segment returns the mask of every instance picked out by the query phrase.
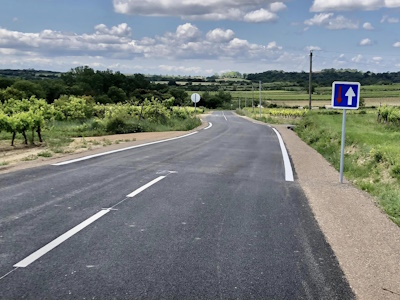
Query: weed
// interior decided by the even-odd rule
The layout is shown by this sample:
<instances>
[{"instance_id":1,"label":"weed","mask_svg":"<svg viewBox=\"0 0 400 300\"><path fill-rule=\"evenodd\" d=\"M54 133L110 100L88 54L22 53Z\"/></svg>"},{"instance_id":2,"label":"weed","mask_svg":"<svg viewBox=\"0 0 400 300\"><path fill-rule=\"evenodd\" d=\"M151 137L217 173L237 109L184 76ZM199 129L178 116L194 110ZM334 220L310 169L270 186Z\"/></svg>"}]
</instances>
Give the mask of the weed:
<instances>
[{"instance_id":1,"label":"weed","mask_svg":"<svg viewBox=\"0 0 400 300\"><path fill-rule=\"evenodd\" d=\"M32 161L38 159L38 156L36 155L30 155L21 159L23 161Z\"/></svg>"},{"instance_id":2,"label":"weed","mask_svg":"<svg viewBox=\"0 0 400 300\"><path fill-rule=\"evenodd\" d=\"M53 156L51 152L49 151L44 151L40 152L36 155L38 156L48 158Z\"/></svg>"}]
</instances>

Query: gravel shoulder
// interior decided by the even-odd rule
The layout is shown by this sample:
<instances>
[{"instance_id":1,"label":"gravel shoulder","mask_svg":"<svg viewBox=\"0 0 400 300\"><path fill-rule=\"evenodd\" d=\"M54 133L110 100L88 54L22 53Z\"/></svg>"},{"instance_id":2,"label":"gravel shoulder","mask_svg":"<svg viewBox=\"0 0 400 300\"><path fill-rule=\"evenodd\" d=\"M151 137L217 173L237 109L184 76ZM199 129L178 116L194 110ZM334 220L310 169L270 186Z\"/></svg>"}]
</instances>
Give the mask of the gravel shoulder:
<instances>
[{"instance_id":1,"label":"gravel shoulder","mask_svg":"<svg viewBox=\"0 0 400 300\"><path fill-rule=\"evenodd\" d=\"M358 299L400 299L400 228L391 221L378 207L371 196L355 187L347 181L342 186L339 182L339 173L316 151L303 142L293 131L283 126L274 126L281 134L291 158L297 178L296 179L306 194L315 217L333 250L348 280Z\"/></svg>"},{"instance_id":2,"label":"gravel shoulder","mask_svg":"<svg viewBox=\"0 0 400 300\"><path fill-rule=\"evenodd\" d=\"M124 148L156 141L178 137L197 131L208 126L208 122L202 122L202 125L190 131L149 132L125 134L101 136L95 137L75 138L73 142L69 145L67 151L63 153L54 153L52 157L42 157L37 155L48 150L46 147L27 147L23 146L15 147L7 146L0 147L0 162L7 162L7 165L0 166L0 175L6 173L40 166L50 164L54 164L62 161L76 159L81 157Z\"/></svg>"}]
</instances>

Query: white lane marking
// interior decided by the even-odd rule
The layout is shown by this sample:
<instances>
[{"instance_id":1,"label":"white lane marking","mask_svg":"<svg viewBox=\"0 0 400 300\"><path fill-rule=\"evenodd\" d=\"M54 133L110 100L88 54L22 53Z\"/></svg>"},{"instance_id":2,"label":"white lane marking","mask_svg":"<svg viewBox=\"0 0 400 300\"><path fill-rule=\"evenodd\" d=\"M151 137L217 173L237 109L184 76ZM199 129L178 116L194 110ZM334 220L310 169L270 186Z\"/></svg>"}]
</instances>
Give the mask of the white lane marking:
<instances>
[{"instance_id":1,"label":"white lane marking","mask_svg":"<svg viewBox=\"0 0 400 300\"><path fill-rule=\"evenodd\" d=\"M111 211L109 210L102 210L97 213L91 217L81 223L60 236L54 240L38 250L27 257L21 261L13 266L19 268L24 268L28 266L35 261L71 237L89 225L105 215Z\"/></svg>"},{"instance_id":2,"label":"white lane marking","mask_svg":"<svg viewBox=\"0 0 400 300\"><path fill-rule=\"evenodd\" d=\"M282 138L278 131L274 128L272 128L277 135L279 140L280 145L283 157L285 170L285 180L291 182L295 181L294 180L293 170L292 169L289 157L287 150L285 146Z\"/></svg>"},{"instance_id":3,"label":"white lane marking","mask_svg":"<svg viewBox=\"0 0 400 300\"><path fill-rule=\"evenodd\" d=\"M198 131L182 136L169 139L162 140L148 143L129 147L111 151L101 153L83 157L77 159L71 160L66 161L54 164L51 165L55 166L60 166L70 164L81 161L87 160L93 158L124 151L143 147L147 146L166 142L183 138L188 137L190 136L198 133Z\"/></svg>"},{"instance_id":4,"label":"white lane marking","mask_svg":"<svg viewBox=\"0 0 400 300\"><path fill-rule=\"evenodd\" d=\"M214 125L210 122L209 121L209 126L203 129L206 130L210 129L210 128Z\"/></svg>"},{"instance_id":5,"label":"white lane marking","mask_svg":"<svg viewBox=\"0 0 400 300\"><path fill-rule=\"evenodd\" d=\"M223 112L223 116L227 122L227 119L223 111L222 114Z\"/></svg>"},{"instance_id":6,"label":"white lane marking","mask_svg":"<svg viewBox=\"0 0 400 300\"><path fill-rule=\"evenodd\" d=\"M18 268L24 268L28 266L35 261L65 241L85 228L111 211L114 211L116 206L122 203L128 199L133 197L137 195L156 183L167 177L168 176L161 176L155 179L143 186L137 189L129 195L123 200L114 205L110 208L104 208L100 211L91 217L81 223L60 236L51 242L44 246L13 266L13 267ZM8 275L17 269L15 269L0 278L1 279ZM172 170L171 174L175 173Z\"/></svg>"},{"instance_id":7,"label":"white lane marking","mask_svg":"<svg viewBox=\"0 0 400 300\"><path fill-rule=\"evenodd\" d=\"M143 186L139 188L133 192L126 196L126 197L131 198L135 197L137 195L145 190L151 186L167 177L168 176L161 176L155 179Z\"/></svg>"}]
</instances>

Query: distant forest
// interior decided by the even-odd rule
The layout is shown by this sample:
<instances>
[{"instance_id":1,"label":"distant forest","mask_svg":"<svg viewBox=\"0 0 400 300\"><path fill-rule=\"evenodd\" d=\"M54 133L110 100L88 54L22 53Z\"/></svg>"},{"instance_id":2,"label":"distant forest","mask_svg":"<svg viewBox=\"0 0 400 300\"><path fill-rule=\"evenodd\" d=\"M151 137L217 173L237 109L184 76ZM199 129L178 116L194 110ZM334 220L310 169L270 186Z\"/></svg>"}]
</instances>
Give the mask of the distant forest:
<instances>
[{"instance_id":1,"label":"distant forest","mask_svg":"<svg viewBox=\"0 0 400 300\"><path fill-rule=\"evenodd\" d=\"M363 85L389 85L395 83L400 83L400 72L391 72L381 73L363 72L355 70L339 69L325 69L321 71L313 73L312 80L315 85L320 86L331 86L333 81L352 81L359 82ZM253 81L272 82L295 82L301 85L309 81L309 73L303 72L295 72L273 71L266 71L266 72L246 75L246 79Z\"/></svg>"},{"instance_id":2,"label":"distant forest","mask_svg":"<svg viewBox=\"0 0 400 300\"><path fill-rule=\"evenodd\" d=\"M264 90L273 89L281 89L303 91L307 91L309 87L309 74L305 72L268 71L255 74L241 74L237 72L230 72L220 75L216 74L209 77L173 76L163 76L159 75L147 76L140 74L127 75L109 70L104 71L94 70L87 66L81 66L64 73L31 69L23 70L0 70L0 103L12 99L27 99L33 96L46 99L47 103L52 103L63 95L82 97L86 96L96 103L104 104L111 103L141 103L146 99L156 98L162 101L174 97L174 105L191 105L189 94L194 91L211 92L217 92L203 95L202 105L211 108L227 106L231 101L231 91L251 91L254 83L262 82ZM363 85L388 85L400 83L400 72L373 73L354 70L334 69L327 69L313 73L313 90L317 87L326 87L331 86L333 81L350 81L359 82Z\"/></svg>"}]
</instances>

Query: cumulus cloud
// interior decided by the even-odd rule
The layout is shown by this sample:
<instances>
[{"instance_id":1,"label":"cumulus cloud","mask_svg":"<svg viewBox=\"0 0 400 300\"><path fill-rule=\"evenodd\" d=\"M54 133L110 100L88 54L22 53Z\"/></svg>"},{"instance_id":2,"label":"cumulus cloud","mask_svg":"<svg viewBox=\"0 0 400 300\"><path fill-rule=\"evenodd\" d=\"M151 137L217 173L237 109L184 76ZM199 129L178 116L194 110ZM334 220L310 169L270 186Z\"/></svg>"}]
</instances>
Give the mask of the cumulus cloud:
<instances>
[{"instance_id":1,"label":"cumulus cloud","mask_svg":"<svg viewBox=\"0 0 400 300\"><path fill-rule=\"evenodd\" d=\"M176 32L176 36L181 39L189 40L193 40L199 37L200 36L200 32L198 28L195 26L189 23L185 23L187 24L179 25L177 28Z\"/></svg>"},{"instance_id":2,"label":"cumulus cloud","mask_svg":"<svg viewBox=\"0 0 400 300\"><path fill-rule=\"evenodd\" d=\"M219 43L222 42L226 42L232 40L235 34L232 30L228 29L229 30L224 30L220 28L218 28L213 30L212 30L207 33L206 37L208 41Z\"/></svg>"},{"instance_id":3,"label":"cumulus cloud","mask_svg":"<svg viewBox=\"0 0 400 300\"><path fill-rule=\"evenodd\" d=\"M280 2L275 2L270 4L270 11L275 13L286 9L287 7L284 3Z\"/></svg>"},{"instance_id":4,"label":"cumulus cloud","mask_svg":"<svg viewBox=\"0 0 400 300\"><path fill-rule=\"evenodd\" d=\"M363 29L368 30L374 30L374 28L371 23L367 22L366 21L363 25Z\"/></svg>"},{"instance_id":5,"label":"cumulus cloud","mask_svg":"<svg viewBox=\"0 0 400 300\"><path fill-rule=\"evenodd\" d=\"M283 48L272 42L267 45L250 43L249 41L235 37L235 33L230 29L215 28L204 35L194 24L186 23L178 26L175 31L165 33L159 36L136 39L132 38L132 29L124 23L110 28L103 24L95 25L93 33L78 34L47 30L37 33L29 33L9 30L0 28L0 53L8 55L23 55L31 57L96 57L100 60L105 58L127 60L138 58L155 59L193 59L197 60L206 59L214 60L222 58L238 58L242 59L253 58L263 58L273 56Z\"/></svg>"},{"instance_id":6,"label":"cumulus cloud","mask_svg":"<svg viewBox=\"0 0 400 300\"><path fill-rule=\"evenodd\" d=\"M321 14L317 14L312 18L305 21L304 20L304 24L308 26L321 26L331 30L350 29L356 29L359 27L358 23L352 21L340 15L335 17L333 13L319 13Z\"/></svg>"},{"instance_id":7,"label":"cumulus cloud","mask_svg":"<svg viewBox=\"0 0 400 300\"><path fill-rule=\"evenodd\" d=\"M248 13L244 16L244 21L249 22L259 23L262 22L269 22L274 21L278 18L276 14L264 9L260 9L260 10L253 11Z\"/></svg>"},{"instance_id":8,"label":"cumulus cloud","mask_svg":"<svg viewBox=\"0 0 400 300\"><path fill-rule=\"evenodd\" d=\"M250 22L269 22L277 19L276 13L287 8L283 2L277 2L273 0L251 0L247 1L235 0L165 0L161 1L149 0L113 0L114 9L117 13L134 15L157 16L178 16L184 19L199 20L197 19L210 20L234 20Z\"/></svg>"},{"instance_id":9,"label":"cumulus cloud","mask_svg":"<svg viewBox=\"0 0 400 300\"><path fill-rule=\"evenodd\" d=\"M400 42L397 42L393 44L393 47L400 48Z\"/></svg>"},{"instance_id":10,"label":"cumulus cloud","mask_svg":"<svg viewBox=\"0 0 400 300\"><path fill-rule=\"evenodd\" d=\"M373 57L372 60L376 62L379 62L383 60L383 58L381 57L376 56L378 57Z\"/></svg>"},{"instance_id":11,"label":"cumulus cloud","mask_svg":"<svg viewBox=\"0 0 400 300\"><path fill-rule=\"evenodd\" d=\"M382 8L396 8L400 7L400 0L314 0L312 7L311 6L310 11L315 12L337 11L354 10L376 10Z\"/></svg>"},{"instance_id":12,"label":"cumulus cloud","mask_svg":"<svg viewBox=\"0 0 400 300\"><path fill-rule=\"evenodd\" d=\"M125 23L123 23L116 26L111 27L113 28L108 28L106 25L102 24L97 25L95 26L96 34L114 35L117 36L123 37L124 36L130 36L132 32L131 28Z\"/></svg>"},{"instance_id":13,"label":"cumulus cloud","mask_svg":"<svg viewBox=\"0 0 400 300\"><path fill-rule=\"evenodd\" d=\"M267 50L282 50L283 48L283 47L276 45L278 44L274 41L273 41L269 43L268 44L266 47Z\"/></svg>"},{"instance_id":14,"label":"cumulus cloud","mask_svg":"<svg viewBox=\"0 0 400 300\"><path fill-rule=\"evenodd\" d=\"M359 44L361 46L365 46L372 45L372 41L368 38L364 38L366 39L361 40Z\"/></svg>"}]
</instances>

